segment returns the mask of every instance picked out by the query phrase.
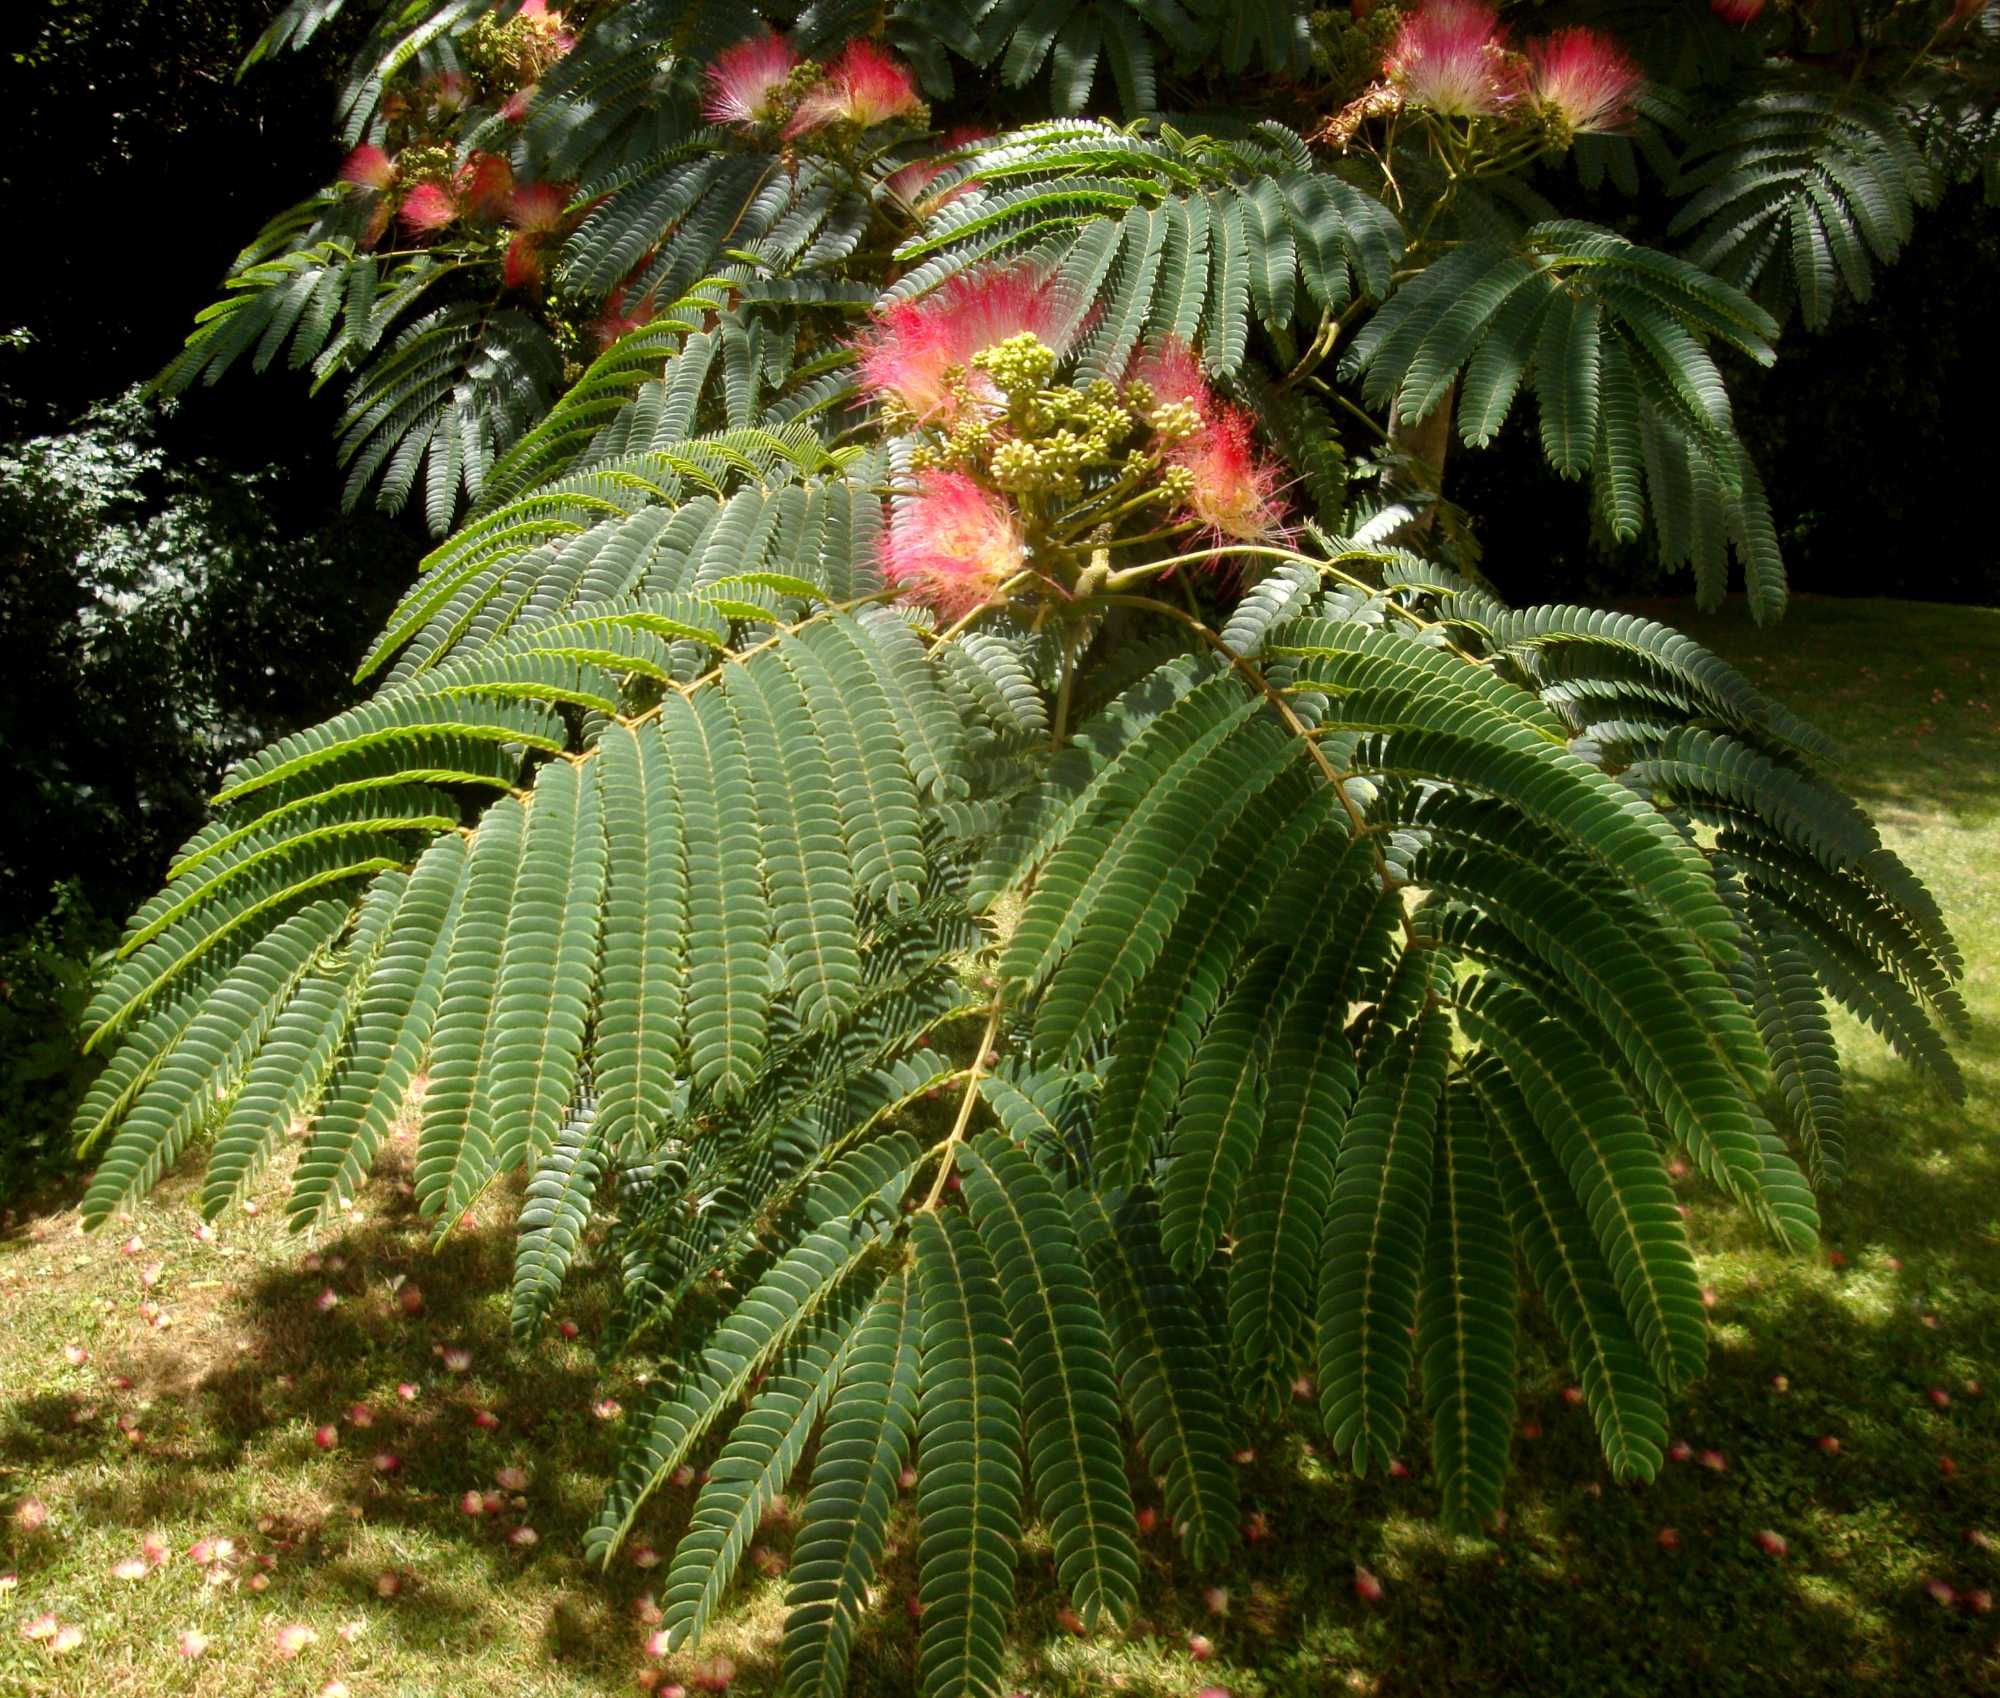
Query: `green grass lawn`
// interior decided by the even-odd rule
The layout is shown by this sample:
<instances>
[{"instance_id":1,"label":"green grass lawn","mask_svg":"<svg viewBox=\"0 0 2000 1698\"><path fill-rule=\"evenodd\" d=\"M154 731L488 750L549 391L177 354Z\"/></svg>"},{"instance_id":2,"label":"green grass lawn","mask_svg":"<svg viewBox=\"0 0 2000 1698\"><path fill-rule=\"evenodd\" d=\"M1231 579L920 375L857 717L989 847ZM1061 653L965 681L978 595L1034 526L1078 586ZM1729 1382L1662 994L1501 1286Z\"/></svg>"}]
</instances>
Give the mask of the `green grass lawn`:
<instances>
[{"instance_id":1,"label":"green grass lawn","mask_svg":"<svg viewBox=\"0 0 2000 1698\"><path fill-rule=\"evenodd\" d=\"M1015 1686L1040 1698L1118 1692L1167 1698L1217 1683L1242 1698L1329 1694L1947 1694L2000 1691L2000 1617L1979 1607L2000 1585L2000 725L2000 612L1808 601L1772 632L1724 616L1687 627L1846 741L1845 778L1940 895L1970 958L1966 1105L1942 1103L1851 1024L1853 1178L1824 1201L1825 1255L1788 1260L1686 1178L1718 1346L1677 1427L1692 1454L1648 1488L1613 1486L1559 1369L1546 1364L1524 1402L1507 1528L1490 1544L1441 1536L1414 1432L1409 1477L1351 1481L1298 1436L1270 1435L1242 1468L1257 1538L1227 1573L1195 1574L1151 1534L1142 1621L1121 1637L1067 1635L1045 1552L1024 1557ZM617 1415L590 1364L602 1288L580 1282L564 1311L581 1336L514 1350L506 1331L507 1199L432 1255L392 1162L337 1232L307 1243L283 1231L275 1172L255 1218L230 1217L211 1243L197 1239L190 1185L173 1181L112 1234L81 1238L70 1191L21 1212L0 1237L0 1695L104 1698L133 1694L556 1695L637 1692L644 1680L686 1681L717 1653L733 1660L737 1693L773 1693L783 1581L750 1568L700 1658L648 1659L646 1606L666 1572L626 1557L600 1577L576 1553L612 1451ZM854 1656L857 1695L908 1693L915 1635L906 1535ZM665 1489L634 1540L669 1553L694 1492ZM792 1537L782 1520L764 1528L754 1556L775 1571ZM80 1639L31 1640L19 1630L49 1612ZM1382 1579L1378 1603L1354 1595L1357 1563ZM1214 1661L1193 1661L1189 1633L1213 1640Z\"/></svg>"}]
</instances>

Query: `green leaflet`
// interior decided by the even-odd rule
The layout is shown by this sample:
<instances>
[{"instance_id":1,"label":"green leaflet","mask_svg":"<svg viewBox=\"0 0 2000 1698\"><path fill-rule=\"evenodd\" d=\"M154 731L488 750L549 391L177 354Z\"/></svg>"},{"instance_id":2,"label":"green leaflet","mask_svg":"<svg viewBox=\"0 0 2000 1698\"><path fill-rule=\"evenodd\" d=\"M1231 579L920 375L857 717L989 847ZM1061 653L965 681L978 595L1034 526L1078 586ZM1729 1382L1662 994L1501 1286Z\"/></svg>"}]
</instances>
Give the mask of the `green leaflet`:
<instances>
[{"instance_id":1,"label":"green leaflet","mask_svg":"<svg viewBox=\"0 0 2000 1698\"><path fill-rule=\"evenodd\" d=\"M462 900L468 856L464 839L455 835L439 838L418 861L400 902L390 934L362 991L344 1053L338 1062L295 1174L287 1213L294 1229L311 1223L358 1190L393 1119L400 1112L430 1041L441 1000L451 945Z\"/></svg>"},{"instance_id":2,"label":"green leaflet","mask_svg":"<svg viewBox=\"0 0 2000 1698\"><path fill-rule=\"evenodd\" d=\"M350 915L346 902L325 900L292 914L258 940L210 991L168 1057L138 1091L120 1129L103 1154L82 1201L85 1223L99 1226L116 1208L148 1191L212 1112L218 1095L232 1088L265 1034L316 957L344 929Z\"/></svg>"},{"instance_id":3,"label":"green leaflet","mask_svg":"<svg viewBox=\"0 0 2000 1698\"><path fill-rule=\"evenodd\" d=\"M889 1521L917 1432L923 1315L914 1278L907 1269L886 1282L850 1346L830 1404L792 1554L783 1645L787 1689L801 1698L835 1698L844 1690L848 1656L869 1583L886 1545Z\"/></svg>"},{"instance_id":4,"label":"green leaflet","mask_svg":"<svg viewBox=\"0 0 2000 1698\"><path fill-rule=\"evenodd\" d=\"M729 669L723 676L722 691L736 722L754 781L761 828L765 876L775 923L776 940L806 1025L827 1028L837 1023L859 996L861 972L858 925L831 766L803 690L774 652Z\"/></svg>"},{"instance_id":5,"label":"green leaflet","mask_svg":"<svg viewBox=\"0 0 2000 1698\"><path fill-rule=\"evenodd\" d=\"M853 1329L876 1284L859 1265L872 1246L873 1236L831 1225L801 1238L756 1281L693 1359L676 1387L657 1393L646 1408L635 1413L630 1436L623 1442L618 1470L584 1542L587 1558L602 1565L612 1558L644 1501L661 1481L686 1459L707 1431L733 1406L756 1374L803 1329Z\"/></svg>"},{"instance_id":6,"label":"green leaflet","mask_svg":"<svg viewBox=\"0 0 2000 1698\"><path fill-rule=\"evenodd\" d=\"M608 726L600 737L595 765L608 855L593 1063L603 1143L612 1148L632 1133L651 1141L673 1113L675 1075L687 1050L685 983L691 914L686 821L658 723L640 727Z\"/></svg>"},{"instance_id":7,"label":"green leaflet","mask_svg":"<svg viewBox=\"0 0 2000 1698\"><path fill-rule=\"evenodd\" d=\"M912 1231L922 1330L918 1435L920 1549L919 1598L923 1611L916 1682L922 1698L952 1698L961 1693L997 1694L1021 1528L1021 1441L1023 1386L1009 1321L987 1252L964 1214L919 1213Z\"/></svg>"},{"instance_id":8,"label":"green leaflet","mask_svg":"<svg viewBox=\"0 0 2000 1698\"><path fill-rule=\"evenodd\" d=\"M513 1278L511 1325L516 1338L532 1337L546 1319L588 1224L596 1191L605 1170L609 1142L601 1110L586 1099L557 1131L528 1185L520 1217Z\"/></svg>"},{"instance_id":9,"label":"green leaflet","mask_svg":"<svg viewBox=\"0 0 2000 1698\"><path fill-rule=\"evenodd\" d=\"M1422 1368L1423 1404L1431 1425L1434 1462L1446 1524L1467 1532L1482 1529L1500 1509L1515 1415L1515 1343L1518 1296L1513 1243L1482 1113L1468 1086L1457 1084L1447 1090L1433 1148L1434 1190L1430 1210L1416 1346Z\"/></svg>"},{"instance_id":10,"label":"green leaflet","mask_svg":"<svg viewBox=\"0 0 2000 1698\"><path fill-rule=\"evenodd\" d=\"M574 1094L594 990L605 855L600 790L588 772L560 759L537 773L491 1013L493 1028L471 1104L465 1141L490 1143L490 1166L464 1165L444 1206L448 1215L460 1211L494 1173L507 1172L546 1149Z\"/></svg>"},{"instance_id":11,"label":"green leaflet","mask_svg":"<svg viewBox=\"0 0 2000 1698\"><path fill-rule=\"evenodd\" d=\"M1662 1461L1666 1436L1665 1411L1659 1385L1627 1320L1616 1283L1593 1238L1590 1223L1571 1192L1566 1175L1536 1129L1529 1107L1503 1066L1489 1057L1477 1059L1464 1073L1479 1101L1510 1222L1529 1268L1564 1339L1608 1461L1616 1478L1651 1480Z\"/></svg>"},{"instance_id":12,"label":"green leaflet","mask_svg":"<svg viewBox=\"0 0 2000 1698\"><path fill-rule=\"evenodd\" d=\"M379 875L363 898L352 938L340 959L306 975L292 1000L273 1025L253 1058L217 1137L203 1188L202 1213L212 1221L243 1194L294 1117L315 1106L355 1013L361 991L387 943L408 885L407 876L398 872Z\"/></svg>"},{"instance_id":13,"label":"green leaflet","mask_svg":"<svg viewBox=\"0 0 2000 1698\"><path fill-rule=\"evenodd\" d=\"M1242 1398L1250 1407L1270 1411L1284 1408L1299 1358L1306 1352L1314 1310L1315 1274L1336 1177L1336 1157L1358 1080L1346 1026L1350 1003L1375 997L1388 957L1399 904L1375 879L1364 848L1350 851L1345 865L1359 870L1358 882L1333 887L1344 899L1308 928L1292 957L1282 1016L1270 1061L1267 1112L1236 1211L1228 1287L1232 1364Z\"/></svg>"},{"instance_id":14,"label":"green leaflet","mask_svg":"<svg viewBox=\"0 0 2000 1698\"><path fill-rule=\"evenodd\" d=\"M1089 1283L1072 1223L1054 1186L1026 1155L993 1134L958 1148L968 1210L994 1265L1020 1364L1027 1448L1038 1502L1050 1528L1057 1571L1086 1623L1124 1621L1136 1602L1138 1575L1131 1498L1126 1482L1109 1336Z\"/></svg>"},{"instance_id":15,"label":"green leaflet","mask_svg":"<svg viewBox=\"0 0 2000 1698\"><path fill-rule=\"evenodd\" d=\"M687 1013L693 1083L725 1100L745 1093L763 1056L772 990L769 943L769 913L760 870L761 847L748 766L741 739L722 699L711 691L692 701L676 695L666 698L660 719L684 822L689 898Z\"/></svg>"},{"instance_id":16,"label":"green leaflet","mask_svg":"<svg viewBox=\"0 0 2000 1698\"><path fill-rule=\"evenodd\" d=\"M1143 1195L1104 1194L1077 1186L1065 1198L1104 1307L1116 1354L1120 1393L1149 1466L1161 1482L1166 1511L1191 1562L1218 1562L1238 1541L1238 1496L1232 1424L1223 1396L1224 1355L1209 1332L1196 1296L1169 1268L1160 1249L1157 1208Z\"/></svg>"},{"instance_id":17,"label":"green leaflet","mask_svg":"<svg viewBox=\"0 0 2000 1698\"><path fill-rule=\"evenodd\" d=\"M1642 1116L1610 1071L1539 1012L1523 992L1482 985L1479 994L1461 1000L1460 1019L1470 1037L1491 1049L1508 1071L1551 1154L1560 1161L1618 1288L1626 1313L1656 1379L1674 1389L1699 1375L1706 1358L1706 1317L1693 1257L1660 1150Z\"/></svg>"},{"instance_id":18,"label":"green leaflet","mask_svg":"<svg viewBox=\"0 0 2000 1698\"><path fill-rule=\"evenodd\" d=\"M1217 850L1162 949L1119 1021L1093 1130L1093 1164L1101 1186L1134 1184L1161 1140L1173 1104L1194 1057L1204 1022L1222 997L1227 975L1260 909L1308 838L1331 817L1338 803L1305 762L1299 762L1253 800Z\"/></svg>"},{"instance_id":19,"label":"green leaflet","mask_svg":"<svg viewBox=\"0 0 2000 1698\"><path fill-rule=\"evenodd\" d=\"M1371 1465L1387 1469L1402 1435L1432 1190L1433 1134L1450 1059L1451 1025L1441 1011L1429 1007L1409 1030L1389 1040L1361 1089L1342 1139L1319 1268L1318 1305L1318 1376L1322 1414L1333 1446L1365 1474Z\"/></svg>"},{"instance_id":20,"label":"green leaflet","mask_svg":"<svg viewBox=\"0 0 2000 1698\"><path fill-rule=\"evenodd\" d=\"M763 1514L797 1466L809 1438L827 1404L859 1335L851 1318L838 1314L812 1329L771 1372L707 1472L709 1477L697 1498L689 1526L675 1550L663 1590L665 1628L672 1646L685 1646L698 1639L720 1601Z\"/></svg>"}]
</instances>

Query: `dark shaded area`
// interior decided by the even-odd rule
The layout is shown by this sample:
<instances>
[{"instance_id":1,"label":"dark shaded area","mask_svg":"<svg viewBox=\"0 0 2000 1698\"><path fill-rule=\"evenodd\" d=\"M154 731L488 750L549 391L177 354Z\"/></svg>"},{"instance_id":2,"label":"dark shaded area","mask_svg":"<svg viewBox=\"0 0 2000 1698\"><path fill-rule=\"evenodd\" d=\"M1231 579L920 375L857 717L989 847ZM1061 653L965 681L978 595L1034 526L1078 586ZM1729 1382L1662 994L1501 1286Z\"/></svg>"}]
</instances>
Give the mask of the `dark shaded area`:
<instances>
[{"instance_id":1,"label":"dark shaded area","mask_svg":"<svg viewBox=\"0 0 2000 1698\"><path fill-rule=\"evenodd\" d=\"M1843 296L1831 326L1816 334L1795 321L1785 326L1775 367L1763 371L1738 360L1727 372L1742 434L1757 459L1771 499L1795 592L2000 605L2000 547L1995 543L1991 498L1991 372L2000 368L2000 318L1992 308L2000 281L2000 210L1966 185L1920 213L1914 237L1896 264L1878 273L1872 299L1860 304ZM1532 404L1523 402L1494 447L1479 453L1454 445L1447 492L1472 515L1486 549L1485 571L1517 604L1563 600L1602 602L1637 593L1691 596L1692 574L1664 575L1642 547L1607 546L1592 538L1587 486L1559 481L1543 461Z\"/></svg>"},{"instance_id":2,"label":"dark shaded area","mask_svg":"<svg viewBox=\"0 0 2000 1698\"><path fill-rule=\"evenodd\" d=\"M55 1148L85 1074L74 1062L87 959L159 881L171 852L197 825L228 761L270 738L318 721L353 699L352 666L412 572L423 542L414 528L373 514L343 515L332 439L339 389L312 398L307 373L242 374L163 409L119 400L169 360L240 249L266 220L328 179L340 152L332 129L335 93L360 17L325 31L310 53L285 56L237 82L234 72L281 0L41 0L13 8L0 88L15 144L0 152L0 226L17 233L18 262L0 270L0 1194Z\"/></svg>"}]
</instances>

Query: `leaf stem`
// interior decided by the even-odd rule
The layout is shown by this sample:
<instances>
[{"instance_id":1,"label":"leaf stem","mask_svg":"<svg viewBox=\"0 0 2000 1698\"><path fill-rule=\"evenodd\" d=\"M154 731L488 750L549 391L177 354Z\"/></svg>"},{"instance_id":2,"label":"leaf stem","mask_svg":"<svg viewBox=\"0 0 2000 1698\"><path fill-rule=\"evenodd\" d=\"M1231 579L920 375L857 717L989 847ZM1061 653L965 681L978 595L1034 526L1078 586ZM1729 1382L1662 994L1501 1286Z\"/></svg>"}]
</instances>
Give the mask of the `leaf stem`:
<instances>
[{"instance_id":1,"label":"leaf stem","mask_svg":"<svg viewBox=\"0 0 2000 1698\"><path fill-rule=\"evenodd\" d=\"M940 1199L952 1170L952 1153L961 1141L970 1121L978 1096L978 1087L999 1028L1004 1005L1002 997L996 993L977 1052L965 1073L965 1085L956 1118L949 1134L939 1148L940 1161L937 1173L922 1206L925 1211L934 1208Z\"/></svg>"}]
</instances>

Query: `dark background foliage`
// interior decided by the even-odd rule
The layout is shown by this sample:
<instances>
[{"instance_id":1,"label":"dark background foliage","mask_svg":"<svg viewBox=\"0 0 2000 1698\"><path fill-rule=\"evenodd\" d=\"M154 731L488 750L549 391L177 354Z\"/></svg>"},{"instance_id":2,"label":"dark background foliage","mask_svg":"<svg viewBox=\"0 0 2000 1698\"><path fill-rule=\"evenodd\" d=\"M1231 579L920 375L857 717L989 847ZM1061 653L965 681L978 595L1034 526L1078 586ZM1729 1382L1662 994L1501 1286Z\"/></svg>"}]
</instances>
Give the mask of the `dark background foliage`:
<instances>
[{"instance_id":1,"label":"dark background foliage","mask_svg":"<svg viewBox=\"0 0 2000 1698\"><path fill-rule=\"evenodd\" d=\"M16 261L0 270L0 1197L58 1152L73 1100L88 1078L74 1053L88 960L158 881L166 856L197 825L223 766L263 740L320 719L345 701L352 664L412 570L422 539L375 514L341 515L331 443L334 398L313 399L299 374L242 375L167 408L123 396L166 363L237 249L272 213L329 176L338 157L328 120L344 40L329 31L325 52L279 60L238 84L234 70L280 0L38 0L8 10L10 48L0 67L11 145L0 151L0 227L10 232Z\"/></svg>"},{"instance_id":2,"label":"dark background foliage","mask_svg":"<svg viewBox=\"0 0 2000 1698\"><path fill-rule=\"evenodd\" d=\"M16 7L0 81L13 144L0 152L0 224L14 239L16 263L0 269L0 1161L0 1196L55 1150L78 1088L72 1034L89 956L157 881L171 848L194 827L222 766L249 746L322 718L347 700L347 673L422 551L415 523L340 514L332 447L335 396L312 397L299 374L236 375L165 410L112 401L165 364L237 250L270 214L329 178L338 159L329 121L335 80L365 9L238 83L234 70L280 0L36 0ZM2000 321L1980 294L2000 266L2000 211L1961 190L1930 214L1873 299L1817 338L1792 327L1775 371L1738 373L1737 399L1775 501L1796 590L1993 603L2000 593L1985 497L1987 372L2000 367ZM1482 454L1455 453L1447 488L1479 523L1489 575L1514 600L1609 599L1638 590L1671 590L1637 554L1608 554L1590 541L1583 492L1554 480L1525 433Z\"/></svg>"}]
</instances>

